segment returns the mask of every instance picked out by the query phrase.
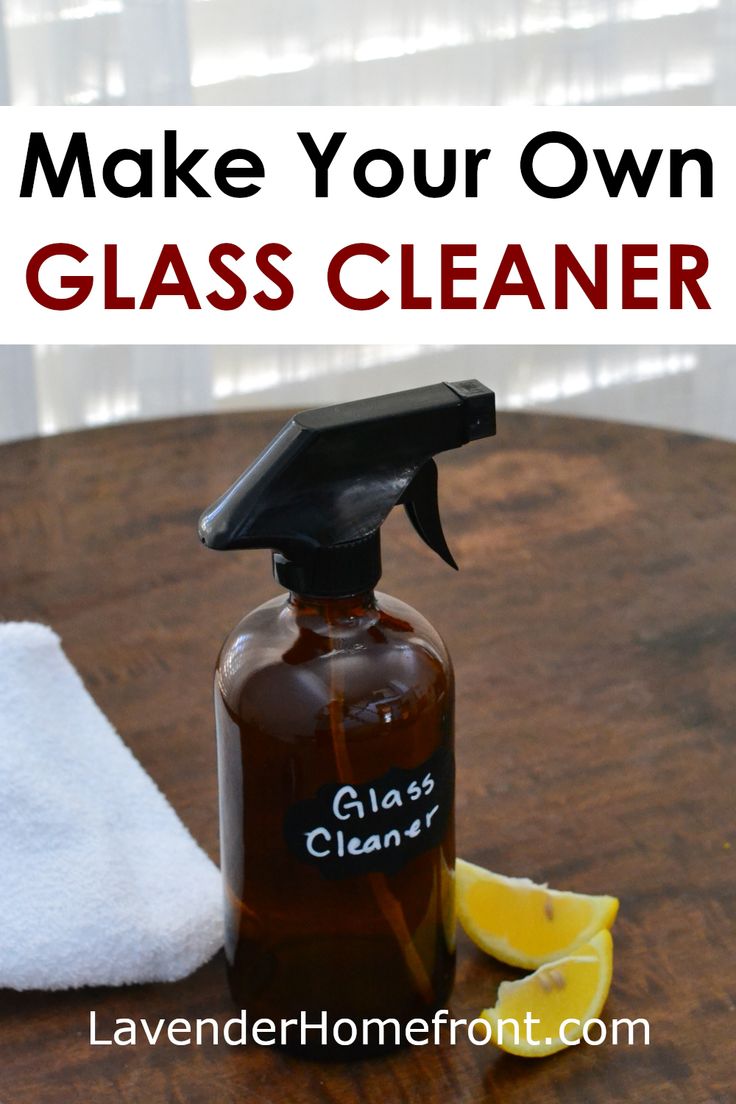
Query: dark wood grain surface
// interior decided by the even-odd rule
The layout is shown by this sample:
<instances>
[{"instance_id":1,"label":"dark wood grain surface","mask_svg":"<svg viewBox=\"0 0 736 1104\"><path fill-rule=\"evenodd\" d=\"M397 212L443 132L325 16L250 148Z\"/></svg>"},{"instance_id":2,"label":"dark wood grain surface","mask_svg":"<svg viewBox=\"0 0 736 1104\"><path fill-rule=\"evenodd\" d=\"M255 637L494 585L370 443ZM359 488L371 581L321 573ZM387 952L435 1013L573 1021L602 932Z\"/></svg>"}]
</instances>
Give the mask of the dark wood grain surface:
<instances>
[{"instance_id":1,"label":"dark wood grain surface","mask_svg":"<svg viewBox=\"0 0 736 1104\"><path fill-rule=\"evenodd\" d=\"M190 1047L89 1048L89 1009L104 1029L118 1017L231 1016L221 955L182 983L60 993L0 994L0 1099L3 1104L249 1104L253 1102L500 1102L504 1104L732 1104L736 1099L736 768L733 755L736 706L736 446L692 437L569 419L503 415L498 439L440 458L445 527L463 570L457 577L420 546L400 515L386 524L384 588L417 606L442 631L454 656L458 681L458 850L470 860L557 886L619 895L614 981L605 1016L650 1018L651 1046L580 1048L543 1061L525 1061L465 1043L407 1050L387 1058L327 1065L291 1058L264 1048ZM274 593L267 553L216 555L201 549L194 532L196 515L248 462L283 421L282 413L188 419L105 429L0 448L0 618L41 620L53 626L95 698L206 850L217 858L217 804L210 678L220 640L242 613ZM472 1015L494 1001L497 983L515 972L487 959L461 936L453 1012Z\"/></svg>"}]
</instances>

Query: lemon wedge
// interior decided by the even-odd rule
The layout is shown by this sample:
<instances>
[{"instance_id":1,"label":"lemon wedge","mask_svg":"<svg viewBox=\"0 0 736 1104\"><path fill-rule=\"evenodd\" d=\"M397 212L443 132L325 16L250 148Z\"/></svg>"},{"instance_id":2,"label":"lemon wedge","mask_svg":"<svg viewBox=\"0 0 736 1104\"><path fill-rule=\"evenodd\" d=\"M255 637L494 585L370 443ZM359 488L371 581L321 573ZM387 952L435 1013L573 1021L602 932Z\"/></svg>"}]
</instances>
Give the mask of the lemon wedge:
<instances>
[{"instance_id":1,"label":"lemon wedge","mask_svg":"<svg viewBox=\"0 0 736 1104\"><path fill-rule=\"evenodd\" d=\"M586 1022L599 1017L609 992L612 974L613 942L609 931L603 930L567 957L541 967L534 973L517 981L500 983L496 1006L483 1011L480 1016L491 1025L491 1041L508 1053L525 1057L546 1057L580 1041Z\"/></svg>"},{"instance_id":2,"label":"lemon wedge","mask_svg":"<svg viewBox=\"0 0 736 1104\"><path fill-rule=\"evenodd\" d=\"M505 877L458 858L456 866L456 898L458 918L469 937L483 950L501 961L520 968L533 969L571 953L598 932L612 927L620 904L616 898L607 896L592 896L554 890L524 878Z\"/></svg>"}]
</instances>

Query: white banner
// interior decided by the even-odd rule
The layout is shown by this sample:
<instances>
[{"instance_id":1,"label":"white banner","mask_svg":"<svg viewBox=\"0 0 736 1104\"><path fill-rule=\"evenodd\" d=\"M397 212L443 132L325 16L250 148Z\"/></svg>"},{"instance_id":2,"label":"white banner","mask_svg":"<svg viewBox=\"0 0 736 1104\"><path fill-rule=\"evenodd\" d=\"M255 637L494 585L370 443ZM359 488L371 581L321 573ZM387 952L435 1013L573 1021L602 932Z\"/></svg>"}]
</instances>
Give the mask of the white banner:
<instances>
[{"instance_id":1,"label":"white banner","mask_svg":"<svg viewBox=\"0 0 736 1104\"><path fill-rule=\"evenodd\" d=\"M3 344L154 343L585 343L734 343L736 108L304 108L1 108L4 145L0 176L5 233L0 258Z\"/></svg>"}]
</instances>

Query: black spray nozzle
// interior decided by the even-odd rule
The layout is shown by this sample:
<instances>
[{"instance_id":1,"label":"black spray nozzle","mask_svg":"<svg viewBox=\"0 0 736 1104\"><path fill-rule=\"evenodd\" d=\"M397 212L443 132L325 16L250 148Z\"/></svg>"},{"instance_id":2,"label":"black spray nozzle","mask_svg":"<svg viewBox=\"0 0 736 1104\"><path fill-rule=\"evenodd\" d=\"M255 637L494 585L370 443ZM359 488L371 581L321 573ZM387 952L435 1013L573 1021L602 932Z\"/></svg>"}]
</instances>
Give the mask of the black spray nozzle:
<instances>
[{"instance_id":1,"label":"black spray nozzle","mask_svg":"<svg viewBox=\"0 0 736 1104\"><path fill-rule=\"evenodd\" d=\"M207 547L223 550L261 548L273 549L276 576L282 584L299 593L316 597L345 596L372 588L380 576L380 527L395 504L402 503L418 535L451 566L457 566L447 545L440 521L434 455L495 433L495 404L493 392L477 381L445 383L304 412L290 419L269 445L223 496L203 513L199 523L200 538Z\"/></svg>"}]
</instances>

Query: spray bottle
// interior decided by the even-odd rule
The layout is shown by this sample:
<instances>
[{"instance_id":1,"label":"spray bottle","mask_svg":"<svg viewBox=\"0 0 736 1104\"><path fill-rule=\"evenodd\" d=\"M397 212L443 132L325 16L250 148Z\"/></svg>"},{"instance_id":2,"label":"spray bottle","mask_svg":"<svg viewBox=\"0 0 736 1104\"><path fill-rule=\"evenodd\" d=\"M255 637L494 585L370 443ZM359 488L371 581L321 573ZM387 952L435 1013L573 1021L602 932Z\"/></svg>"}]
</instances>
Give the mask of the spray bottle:
<instances>
[{"instance_id":1,"label":"spray bottle","mask_svg":"<svg viewBox=\"0 0 736 1104\"><path fill-rule=\"evenodd\" d=\"M454 974L454 679L449 655L437 631L411 607L374 589L381 575L380 528L393 507L402 503L419 538L454 568L439 516L436 454L496 433L494 394L476 380L431 386L304 412L292 418L248 469L199 519L200 540L210 549L271 549L275 578L288 592L247 614L224 641L215 672L221 852L225 897L225 945L230 987L236 1003L254 1018L327 1024L327 1032L339 1020L426 1018L447 1002ZM303 1049L305 1037L280 1040Z\"/></svg>"}]
</instances>

